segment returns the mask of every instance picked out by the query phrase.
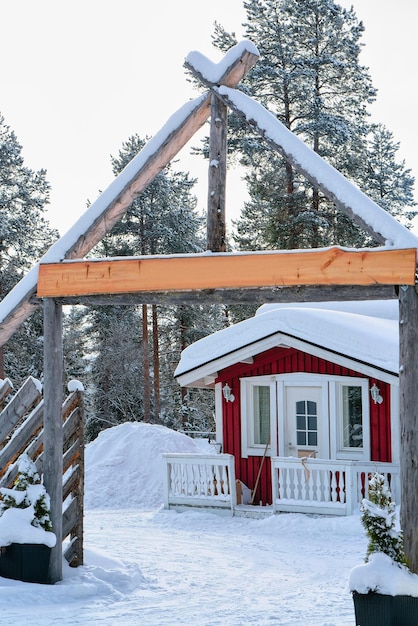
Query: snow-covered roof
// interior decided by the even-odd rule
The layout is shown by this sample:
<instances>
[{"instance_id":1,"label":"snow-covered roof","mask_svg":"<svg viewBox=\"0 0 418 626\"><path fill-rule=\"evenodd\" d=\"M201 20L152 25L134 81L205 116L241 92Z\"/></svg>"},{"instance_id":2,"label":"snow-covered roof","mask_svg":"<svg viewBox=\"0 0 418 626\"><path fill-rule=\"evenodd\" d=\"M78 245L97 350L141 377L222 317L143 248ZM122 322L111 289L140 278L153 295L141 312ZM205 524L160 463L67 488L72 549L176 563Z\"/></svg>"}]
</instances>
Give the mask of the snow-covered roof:
<instances>
[{"instance_id":1,"label":"snow-covered roof","mask_svg":"<svg viewBox=\"0 0 418 626\"><path fill-rule=\"evenodd\" d=\"M175 375L182 385L199 386L220 370L275 346L286 345L322 354L340 363L346 359L355 362L357 371L376 371L376 375L397 375L399 358L397 300L392 301L307 303L290 305L263 305L255 316L199 340L183 351Z\"/></svg>"}]
</instances>

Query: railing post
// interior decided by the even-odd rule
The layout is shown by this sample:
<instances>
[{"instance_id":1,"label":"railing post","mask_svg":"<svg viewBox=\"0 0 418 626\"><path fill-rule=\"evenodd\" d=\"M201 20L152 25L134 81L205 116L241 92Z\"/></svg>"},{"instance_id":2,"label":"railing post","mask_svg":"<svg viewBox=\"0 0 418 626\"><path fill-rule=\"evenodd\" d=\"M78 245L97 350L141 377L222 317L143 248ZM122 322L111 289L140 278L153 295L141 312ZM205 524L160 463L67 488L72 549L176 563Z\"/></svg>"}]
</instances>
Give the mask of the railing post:
<instances>
[{"instance_id":1,"label":"railing post","mask_svg":"<svg viewBox=\"0 0 418 626\"><path fill-rule=\"evenodd\" d=\"M272 499L273 513L276 513L276 500L278 496L278 478L277 467L275 463L276 459L277 458L273 457L271 459L271 469L272 495Z\"/></svg>"},{"instance_id":2,"label":"railing post","mask_svg":"<svg viewBox=\"0 0 418 626\"><path fill-rule=\"evenodd\" d=\"M229 491L231 503L231 509L232 515L234 515L234 511L237 504L236 486L235 471L235 462L234 457L230 457L228 463L229 488Z\"/></svg>"},{"instance_id":3,"label":"railing post","mask_svg":"<svg viewBox=\"0 0 418 626\"><path fill-rule=\"evenodd\" d=\"M347 515L351 515L353 512L357 502L357 495L356 490L357 476L355 471L353 471L351 462L347 462L345 467L346 497L346 511Z\"/></svg>"},{"instance_id":4,"label":"railing post","mask_svg":"<svg viewBox=\"0 0 418 626\"><path fill-rule=\"evenodd\" d=\"M170 482L169 475L171 468L170 460L166 458L164 453L163 455L163 459L165 467L163 473L163 485L164 507L165 509L169 509L170 506L169 499Z\"/></svg>"}]
</instances>

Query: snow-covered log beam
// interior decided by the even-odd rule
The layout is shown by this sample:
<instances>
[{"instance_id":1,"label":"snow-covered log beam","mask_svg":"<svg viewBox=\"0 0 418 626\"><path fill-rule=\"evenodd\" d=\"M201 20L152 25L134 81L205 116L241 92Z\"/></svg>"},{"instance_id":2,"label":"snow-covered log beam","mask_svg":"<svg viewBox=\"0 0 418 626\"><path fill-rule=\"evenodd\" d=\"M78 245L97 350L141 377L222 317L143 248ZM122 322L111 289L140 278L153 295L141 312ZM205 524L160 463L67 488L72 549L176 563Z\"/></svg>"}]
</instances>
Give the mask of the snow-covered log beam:
<instances>
[{"instance_id":1,"label":"snow-covered log beam","mask_svg":"<svg viewBox=\"0 0 418 626\"><path fill-rule=\"evenodd\" d=\"M223 86L218 87L213 85L212 89L222 101L248 122L267 142L274 149L278 152L302 175L314 186L322 191L327 198L335 203L336 207L349 217L361 228L372 236L377 243L401 247L418 246L418 238L386 211L379 206L289 130L272 114L259 103L250 98L240 91Z\"/></svg>"},{"instance_id":2,"label":"snow-covered log beam","mask_svg":"<svg viewBox=\"0 0 418 626\"><path fill-rule=\"evenodd\" d=\"M87 210L67 233L52 246L40 262L56 262L66 259L82 258L104 237L125 213L133 201L177 154L203 125L210 116L211 93L209 92L187 103L171 116L161 129ZM36 291L38 272L37 264L32 269L4 299L0 304L0 346L4 344L21 324L33 313L35 306L31 300ZM215 66L218 78L215 83L235 87L257 60L258 56L255 48L251 43L237 45L227 53L221 63Z\"/></svg>"},{"instance_id":3,"label":"snow-covered log beam","mask_svg":"<svg viewBox=\"0 0 418 626\"><path fill-rule=\"evenodd\" d=\"M283 251L264 253L209 254L156 256L110 260L71 261L57 264L44 264L40 266L38 284L38 297L53 298L82 295L132 293L144 291L187 290L225 288L245 288L300 285L411 285L415 284L416 249L345 250L337 247L323 249L288 252Z\"/></svg>"}]
</instances>

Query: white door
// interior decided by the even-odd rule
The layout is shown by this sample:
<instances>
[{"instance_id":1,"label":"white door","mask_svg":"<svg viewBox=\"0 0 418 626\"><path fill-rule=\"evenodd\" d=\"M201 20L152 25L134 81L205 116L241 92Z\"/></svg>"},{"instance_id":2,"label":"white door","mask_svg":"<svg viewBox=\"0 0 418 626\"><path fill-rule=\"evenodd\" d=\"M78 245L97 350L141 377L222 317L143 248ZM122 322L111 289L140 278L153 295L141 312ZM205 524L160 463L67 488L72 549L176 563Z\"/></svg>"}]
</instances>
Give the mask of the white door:
<instances>
[{"instance_id":1,"label":"white door","mask_svg":"<svg viewBox=\"0 0 418 626\"><path fill-rule=\"evenodd\" d=\"M309 456L317 458L329 458L328 431L328 411L327 392L324 385L294 386L284 385L284 452L286 456L304 457Z\"/></svg>"}]
</instances>

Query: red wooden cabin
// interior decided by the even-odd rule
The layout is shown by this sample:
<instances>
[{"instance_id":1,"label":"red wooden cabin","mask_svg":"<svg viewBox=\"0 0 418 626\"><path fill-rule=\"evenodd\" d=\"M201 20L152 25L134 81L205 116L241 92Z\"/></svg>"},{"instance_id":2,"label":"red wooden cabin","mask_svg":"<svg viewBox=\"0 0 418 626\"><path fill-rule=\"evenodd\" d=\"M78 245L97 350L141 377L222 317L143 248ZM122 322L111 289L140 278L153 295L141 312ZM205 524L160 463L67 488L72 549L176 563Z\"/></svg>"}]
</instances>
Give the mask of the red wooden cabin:
<instances>
[{"instance_id":1,"label":"red wooden cabin","mask_svg":"<svg viewBox=\"0 0 418 626\"><path fill-rule=\"evenodd\" d=\"M316 500L315 492L307 493L302 497L291 490L285 495L279 481L275 493L272 472L283 473L289 462L294 463L309 484L311 473L320 461L327 461L326 472L335 461L337 479L348 467L353 474L355 498L348 509L353 510L363 494L365 475L378 467L391 476L396 476L399 460L398 342L397 301L345 303L312 303L304 305L267 305L261 308L255 317L225 329L195 343L184 351L176 373L177 379L182 386L214 388L215 394L217 440L223 452L234 456L235 477L250 489L256 504L271 505L276 496L279 510L302 510L300 499ZM348 479L345 475L344 485L336 484L336 503L341 501L340 490L348 490Z\"/></svg>"}]
</instances>

